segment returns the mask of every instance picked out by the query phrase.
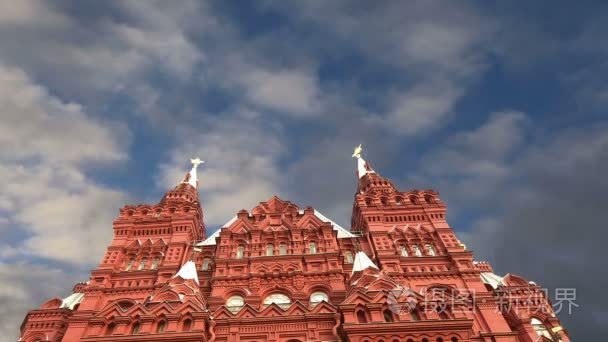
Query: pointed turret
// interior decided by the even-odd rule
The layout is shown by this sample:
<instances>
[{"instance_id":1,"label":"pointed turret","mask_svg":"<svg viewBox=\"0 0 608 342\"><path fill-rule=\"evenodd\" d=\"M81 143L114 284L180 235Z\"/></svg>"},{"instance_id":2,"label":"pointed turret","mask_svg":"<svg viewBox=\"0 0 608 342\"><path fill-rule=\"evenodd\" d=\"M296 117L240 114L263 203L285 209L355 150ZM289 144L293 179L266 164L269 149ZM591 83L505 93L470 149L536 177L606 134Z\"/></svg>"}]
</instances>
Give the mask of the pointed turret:
<instances>
[{"instance_id":1,"label":"pointed turret","mask_svg":"<svg viewBox=\"0 0 608 342\"><path fill-rule=\"evenodd\" d=\"M160 203L161 204L173 203L178 202L189 202L195 204L199 203L197 187L198 183L197 169L198 165L205 162L197 158L195 158L190 160L192 164L191 170L187 173L182 182L178 184L175 188L167 192L162 199Z\"/></svg>"},{"instance_id":2,"label":"pointed turret","mask_svg":"<svg viewBox=\"0 0 608 342\"><path fill-rule=\"evenodd\" d=\"M362 194L365 192L376 193L388 193L397 191L394 185L389 181L381 176L372 169L371 164L364 160L361 154L363 148L361 144L355 148L352 157L357 159L357 165L358 187L358 192Z\"/></svg>"}]
</instances>

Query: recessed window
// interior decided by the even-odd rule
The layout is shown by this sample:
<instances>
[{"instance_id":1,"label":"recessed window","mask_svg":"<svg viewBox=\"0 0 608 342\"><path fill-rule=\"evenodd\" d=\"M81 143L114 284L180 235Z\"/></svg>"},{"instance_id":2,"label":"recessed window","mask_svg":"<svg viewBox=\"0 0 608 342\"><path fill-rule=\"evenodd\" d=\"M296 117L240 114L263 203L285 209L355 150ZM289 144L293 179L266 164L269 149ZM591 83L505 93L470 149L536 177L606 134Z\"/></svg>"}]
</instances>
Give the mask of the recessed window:
<instances>
[{"instance_id":1,"label":"recessed window","mask_svg":"<svg viewBox=\"0 0 608 342\"><path fill-rule=\"evenodd\" d=\"M267 244L266 249L266 256L273 256L274 254L274 245L272 244Z\"/></svg>"},{"instance_id":2,"label":"recessed window","mask_svg":"<svg viewBox=\"0 0 608 342\"><path fill-rule=\"evenodd\" d=\"M385 322L392 322L394 321L393 316L390 310L387 309L383 311L383 314Z\"/></svg>"},{"instance_id":3,"label":"recessed window","mask_svg":"<svg viewBox=\"0 0 608 342\"><path fill-rule=\"evenodd\" d=\"M313 292L310 297L310 303L313 307L320 303L322 301L329 302L328 296L325 292L319 291L315 292Z\"/></svg>"},{"instance_id":4,"label":"recessed window","mask_svg":"<svg viewBox=\"0 0 608 342\"><path fill-rule=\"evenodd\" d=\"M317 252L317 247L315 242L310 242L309 245L309 254L316 254Z\"/></svg>"},{"instance_id":5,"label":"recessed window","mask_svg":"<svg viewBox=\"0 0 608 342\"><path fill-rule=\"evenodd\" d=\"M147 258L142 258L139 265L138 270L144 270L147 262Z\"/></svg>"},{"instance_id":6,"label":"recessed window","mask_svg":"<svg viewBox=\"0 0 608 342\"><path fill-rule=\"evenodd\" d=\"M358 312L357 310L357 319L358 323L367 323L367 318L365 312L363 310L359 310Z\"/></svg>"},{"instance_id":7,"label":"recessed window","mask_svg":"<svg viewBox=\"0 0 608 342\"><path fill-rule=\"evenodd\" d=\"M211 260L210 258L204 258L203 261L202 265L201 270L205 271L209 270L210 266Z\"/></svg>"},{"instance_id":8,"label":"recessed window","mask_svg":"<svg viewBox=\"0 0 608 342\"><path fill-rule=\"evenodd\" d=\"M126 268L125 266L125 271L130 271L132 269L133 265L135 262L135 261L132 257L127 263Z\"/></svg>"},{"instance_id":9,"label":"recessed window","mask_svg":"<svg viewBox=\"0 0 608 342\"><path fill-rule=\"evenodd\" d=\"M351 251L345 251L345 262L348 264L352 264L354 262L353 255Z\"/></svg>"},{"instance_id":10,"label":"recessed window","mask_svg":"<svg viewBox=\"0 0 608 342\"><path fill-rule=\"evenodd\" d=\"M238 259L242 259L244 257L244 253L245 247L243 246L238 246L237 249L237 253L236 258Z\"/></svg>"},{"instance_id":11,"label":"recessed window","mask_svg":"<svg viewBox=\"0 0 608 342\"><path fill-rule=\"evenodd\" d=\"M151 267L152 270L156 270L158 267L158 266L160 259L159 257L155 257L152 262Z\"/></svg>"},{"instance_id":12,"label":"recessed window","mask_svg":"<svg viewBox=\"0 0 608 342\"><path fill-rule=\"evenodd\" d=\"M419 246L417 245L413 245L412 248L414 252L414 255L417 256L422 256L422 252Z\"/></svg>"},{"instance_id":13,"label":"recessed window","mask_svg":"<svg viewBox=\"0 0 608 342\"><path fill-rule=\"evenodd\" d=\"M185 319L182 325L182 331L186 331L186 332L191 330L192 321L188 318L186 319Z\"/></svg>"},{"instance_id":14,"label":"recessed window","mask_svg":"<svg viewBox=\"0 0 608 342\"><path fill-rule=\"evenodd\" d=\"M407 257L408 255L407 247L404 245L400 245L400 252L401 256Z\"/></svg>"},{"instance_id":15,"label":"recessed window","mask_svg":"<svg viewBox=\"0 0 608 342\"><path fill-rule=\"evenodd\" d=\"M426 248L428 255L432 256L436 256L436 253L434 248L432 244L426 244Z\"/></svg>"},{"instance_id":16,"label":"recessed window","mask_svg":"<svg viewBox=\"0 0 608 342\"><path fill-rule=\"evenodd\" d=\"M290 306L291 302L290 298L286 295L281 293L273 293L275 294L271 294L264 299L263 303L264 307L265 307L273 303L277 304L280 307L284 309L288 308Z\"/></svg>"},{"instance_id":17,"label":"recessed window","mask_svg":"<svg viewBox=\"0 0 608 342\"><path fill-rule=\"evenodd\" d=\"M106 335L112 335L114 333L115 327L116 326L115 323L110 323L107 327L106 331Z\"/></svg>"},{"instance_id":18,"label":"recessed window","mask_svg":"<svg viewBox=\"0 0 608 342\"><path fill-rule=\"evenodd\" d=\"M235 313L241 310L245 303L244 298L238 295L234 295L234 296L229 297L227 301L226 302L226 306L231 312Z\"/></svg>"},{"instance_id":19,"label":"recessed window","mask_svg":"<svg viewBox=\"0 0 608 342\"><path fill-rule=\"evenodd\" d=\"M159 322L157 326L157 332L160 333L164 332L166 328L166 322L167 321L163 320Z\"/></svg>"},{"instance_id":20,"label":"recessed window","mask_svg":"<svg viewBox=\"0 0 608 342\"><path fill-rule=\"evenodd\" d=\"M141 323L139 322L135 322L132 327L131 334L133 335L137 335L139 332L141 327Z\"/></svg>"},{"instance_id":21,"label":"recessed window","mask_svg":"<svg viewBox=\"0 0 608 342\"><path fill-rule=\"evenodd\" d=\"M279 247L279 254L282 255L287 255L287 248L286 244L280 244Z\"/></svg>"}]
</instances>

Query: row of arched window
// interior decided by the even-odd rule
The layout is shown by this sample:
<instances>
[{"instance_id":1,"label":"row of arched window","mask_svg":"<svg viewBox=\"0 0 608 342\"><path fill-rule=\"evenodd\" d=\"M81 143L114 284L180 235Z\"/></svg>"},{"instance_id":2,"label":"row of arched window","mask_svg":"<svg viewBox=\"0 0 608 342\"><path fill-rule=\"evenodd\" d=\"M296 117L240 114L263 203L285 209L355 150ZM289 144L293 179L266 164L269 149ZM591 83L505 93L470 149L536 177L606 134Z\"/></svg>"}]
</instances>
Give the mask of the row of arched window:
<instances>
[{"instance_id":1,"label":"row of arched window","mask_svg":"<svg viewBox=\"0 0 608 342\"><path fill-rule=\"evenodd\" d=\"M157 321L154 327L152 332L159 333L163 333L166 329L168 324L166 318L162 318ZM138 335L140 332L142 324L138 319L130 325L129 330L129 334L134 335ZM191 330L192 324L193 322L191 318L186 318L181 321L179 329L181 331L186 332ZM106 326L105 335L111 335L115 334L116 327L116 323L112 322Z\"/></svg>"},{"instance_id":2,"label":"row of arched window","mask_svg":"<svg viewBox=\"0 0 608 342\"><path fill-rule=\"evenodd\" d=\"M158 255L151 257L147 255L144 255L137 258L134 256L129 256L124 267L124 270L127 271L144 270L148 269L152 270L156 270L160 264L162 256Z\"/></svg>"},{"instance_id":3,"label":"row of arched window","mask_svg":"<svg viewBox=\"0 0 608 342\"><path fill-rule=\"evenodd\" d=\"M437 337L435 341L438 342L449 342L447 341L453 342L457 342L459 341L457 337L453 337L448 340L443 340L445 339L441 337ZM403 342L401 341L410 342L415 342L415 340L411 338L406 339L408 340L402 340L400 341L396 339L392 340L392 342ZM429 342L431 341L427 338L423 338L419 341L424 342ZM364 338L363 342L370 342L370 340ZM377 342L386 342L382 339L378 339Z\"/></svg>"},{"instance_id":4,"label":"row of arched window","mask_svg":"<svg viewBox=\"0 0 608 342\"><path fill-rule=\"evenodd\" d=\"M435 247L430 243L423 244L425 245L423 250L420 245L416 244L406 245L408 244L399 244L399 251L400 255L405 257L412 256L418 256L418 257L426 255L429 256L436 256L437 254Z\"/></svg>"},{"instance_id":5,"label":"row of arched window","mask_svg":"<svg viewBox=\"0 0 608 342\"><path fill-rule=\"evenodd\" d=\"M267 244L265 248L265 256L284 255L289 255L288 244L282 243L278 247L278 255L274 244ZM245 245L238 245L236 251L236 256L235 254L236 259L241 259L245 257L246 248ZM318 253L317 243L312 241L308 243L306 251L309 254L314 254Z\"/></svg>"},{"instance_id":6,"label":"row of arched window","mask_svg":"<svg viewBox=\"0 0 608 342\"><path fill-rule=\"evenodd\" d=\"M423 196L425 204L432 204L437 202L432 196L427 194ZM421 203L418 197L414 195L409 195L408 199L411 204L419 204ZM397 205L404 205L404 197L398 196L394 198L394 203ZM379 200L381 205L386 206L390 205L389 198L385 197L381 197ZM374 205L375 199L368 197L364 199L366 206L370 206Z\"/></svg>"},{"instance_id":7,"label":"row of arched window","mask_svg":"<svg viewBox=\"0 0 608 342\"><path fill-rule=\"evenodd\" d=\"M290 297L283 293L277 292L269 294L265 297L262 303L262 309L274 303L283 309L287 309L291 304L292 302ZM244 307L245 303L245 299L240 295L231 295L226 301L225 305L231 312L235 313L239 311ZM310 306L313 307L322 302L322 301L329 302L329 298L327 293L323 291L315 291L311 293L309 298L310 302Z\"/></svg>"}]
</instances>

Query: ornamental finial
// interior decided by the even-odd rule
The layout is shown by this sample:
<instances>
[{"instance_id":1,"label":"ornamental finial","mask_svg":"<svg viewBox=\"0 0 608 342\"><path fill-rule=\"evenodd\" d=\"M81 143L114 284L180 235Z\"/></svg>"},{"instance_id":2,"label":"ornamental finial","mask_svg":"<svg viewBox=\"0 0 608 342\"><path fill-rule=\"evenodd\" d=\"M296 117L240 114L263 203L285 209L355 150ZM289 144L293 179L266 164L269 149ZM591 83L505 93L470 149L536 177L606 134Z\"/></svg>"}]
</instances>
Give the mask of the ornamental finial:
<instances>
[{"instance_id":1,"label":"ornamental finial","mask_svg":"<svg viewBox=\"0 0 608 342\"><path fill-rule=\"evenodd\" d=\"M362 144L359 144L354 150L352 157L357 159L358 168L357 173L359 178L361 178L365 175L369 173L375 173L374 171L368 163L362 158L361 153L363 149Z\"/></svg>"},{"instance_id":2,"label":"ornamental finial","mask_svg":"<svg viewBox=\"0 0 608 342\"><path fill-rule=\"evenodd\" d=\"M355 147L352 157L355 158L361 158L361 153L363 148L361 143L357 147Z\"/></svg>"},{"instance_id":3,"label":"ornamental finial","mask_svg":"<svg viewBox=\"0 0 608 342\"><path fill-rule=\"evenodd\" d=\"M197 169L198 165L204 163L201 159L197 157L198 158L190 159L191 164L192 162L192 167L190 171L186 176L182 182L183 183L187 183L196 188L197 188L198 179L197 178Z\"/></svg>"}]
</instances>

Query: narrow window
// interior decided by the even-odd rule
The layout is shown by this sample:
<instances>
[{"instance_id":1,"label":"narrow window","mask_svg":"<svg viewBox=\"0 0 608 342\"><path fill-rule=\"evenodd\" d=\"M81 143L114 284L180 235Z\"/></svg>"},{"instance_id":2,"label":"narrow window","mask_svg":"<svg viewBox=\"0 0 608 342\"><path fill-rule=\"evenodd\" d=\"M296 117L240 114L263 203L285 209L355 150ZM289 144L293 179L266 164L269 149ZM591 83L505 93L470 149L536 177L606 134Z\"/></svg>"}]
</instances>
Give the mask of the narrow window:
<instances>
[{"instance_id":1,"label":"narrow window","mask_svg":"<svg viewBox=\"0 0 608 342\"><path fill-rule=\"evenodd\" d=\"M270 256L274 255L274 245L272 244L267 244L266 249L266 256Z\"/></svg>"},{"instance_id":2,"label":"narrow window","mask_svg":"<svg viewBox=\"0 0 608 342\"><path fill-rule=\"evenodd\" d=\"M407 257L408 255L407 247L404 245L400 245L400 250L401 256Z\"/></svg>"},{"instance_id":3,"label":"narrow window","mask_svg":"<svg viewBox=\"0 0 608 342\"><path fill-rule=\"evenodd\" d=\"M157 328L157 332L160 333L164 332L166 327L166 321L163 320L159 322Z\"/></svg>"},{"instance_id":4,"label":"narrow window","mask_svg":"<svg viewBox=\"0 0 608 342\"><path fill-rule=\"evenodd\" d=\"M317 253L317 249L316 244L315 242L310 242L309 245L309 254L315 254Z\"/></svg>"},{"instance_id":5,"label":"narrow window","mask_svg":"<svg viewBox=\"0 0 608 342\"><path fill-rule=\"evenodd\" d=\"M106 331L106 335L112 335L114 333L115 327L115 323L110 323L107 327Z\"/></svg>"},{"instance_id":6,"label":"narrow window","mask_svg":"<svg viewBox=\"0 0 608 342\"><path fill-rule=\"evenodd\" d=\"M156 270L158 267L158 266L160 259L159 257L155 257L152 262L151 267L152 270Z\"/></svg>"},{"instance_id":7,"label":"narrow window","mask_svg":"<svg viewBox=\"0 0 608 342\"><path fill-rule=\"evenodd\" d=\"M420 319L420 317L418 311L414 309L415 310L410 311L410 314L413 321L419 321Z\"/></svg>"},{"instance_id":8,"label":"narrow window","mask_svg":"<svg viewBox=\"0 0 608 342\"><path fill-rule=\"evenodd\" d=\"M139 265L138 270L144 270L147 262L147 258L142 258Z\"/></svg>"},{"instance_id":9,"label":"narrow window","mask_svg":"<svg viewBox=\"0 0 608 342\"><path fill-rule=\"evenodd\" d=\"M129 271L131 270L133 265L135 261L132 257L128 262L125 268L125 271Z\"/></svg>"},{"instance_id":10,"label":"narrow window","mask_svg":"<svg viewBox=\"0 0 608 342\"><path fill-rule=\"evenodd\" d=\"M345 259L347 264L352 264L354 260L353 261L353 256L351 251L346 251L345 254Z\"/></svg>"},{"instance_id":11,"label":"narrow window","mask_svg":"<svg viewBox=\"0 0 608 342\"><path fill-rule=\"evenodd\" d=\"M385 322L393 322L393 318L392 314L390 310L384 310L383 315L384 313L384 318Z\"/></svg>"},{"instance_id":12,"label":"narrow window","mask_svg":"<svg viewBox=\"0 0 608 342\"><path fill-rule=\"evenodd\" d=\"M358 323L367 323L367 318L365 312L363 310L359 310L357 313L357 317Z\"/></svg>"},{"instance_id":13,"label":"narrow window","mask_svg":"<svg viewBox=\"0 0 608 342\"><path fill-rule=\"evenodd\" d=\"M192 321L188 318L189 319L185 319L182 326L182 330L188 332L186 331L190 331L191 327L191 325Z\"/></svg>"},{"instance_id":14,"label":"narrow window","mask_svg":"<svg viewBox=\"0 0 608 342\"><path fill-rule=\"evenodd\" d=\"M287 248L286 244L280 244L279 247L279 254L282 255L287 255Z\"/></svg>"},{"instance_id":15,"label":"narrow window","mask_svg":"<svg viewBox=\"0 0 608 342\"><path fill-rule=\"evenodd\" d=\"M132 327L131 333L132 335L136 335L138 334L140 330L141 324L140 322L135 322Z\"/></svg>"},{"instance_id":16,"label":"narrow window","mask_svg":"<svg viewBox=\"0 0 608 342\"><path fill-rule=\"evenodd\" d=\"M205 271L209 270L209 268L211 260L210 258L204 258L203 261L202 265L201 270Z\"/></svg>"},{"instance_id":17,"label":"narrow window","mask_svg":"<svg viewBox=\"0 0 608 342\"><path fill-rule=\"evenodd\" d=\"M434 247L433 248L432 244L426 244L426 247L428 255L432 256L436 256L436 253Z\"/></svg>"},{"instance_id":18,"label":"narrow window","mask_svg":"<svg viewBox=\"0 0 608 342\"><path fill-rule=\"evenodd\" d=\"M238 246L237 249L237 254L236 258L238 259L242 259L244 256L244 250L245 250L244 246Z\"/></svg>"},{"instance_id":19,"label":"narrow window","mask_svg":"<svg viewBox=\"0 0 608 342\"><path fill-rule=\"evenodd\" d=\"M419 246L415 244L415 245L412 246L414 253L417 256L422 256L422 253Z\"/></svg>"}]
</instances>

